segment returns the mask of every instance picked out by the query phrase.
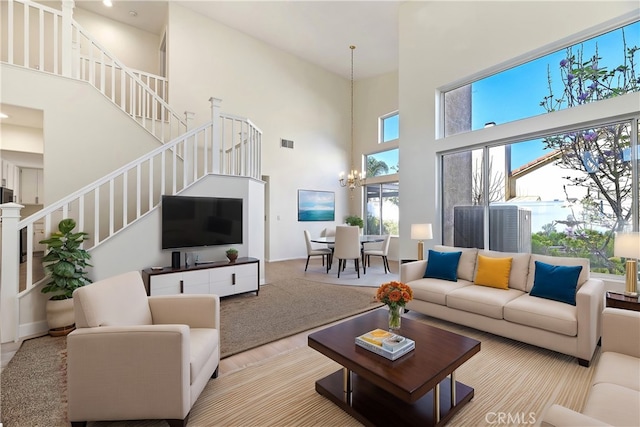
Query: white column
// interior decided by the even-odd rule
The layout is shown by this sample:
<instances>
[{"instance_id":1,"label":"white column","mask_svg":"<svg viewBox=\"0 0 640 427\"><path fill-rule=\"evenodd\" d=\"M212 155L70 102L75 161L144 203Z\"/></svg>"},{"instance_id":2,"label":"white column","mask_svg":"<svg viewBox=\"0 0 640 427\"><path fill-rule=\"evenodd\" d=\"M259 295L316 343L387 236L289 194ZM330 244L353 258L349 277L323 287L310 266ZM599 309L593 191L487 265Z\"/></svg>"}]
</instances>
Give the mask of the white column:
<instances>
[{"instance_id":1,"label":"white column","mask_svg":"<svg viewBox=\"0 0 640 427\"><path fill-rule=\"evenodd\" d=\"M18 223L20 219L20 211L24 206L14 203L7 203L0 205L2 221L2 255L0 273L0 342L4 343L16 340L18 323L17 295L19 291L19 274L20 248Z\"/></svg>"},{"instance_id":2,"label":"white column","mask_svg":"<svg viewBox=\"0 0 640 427\"><path fill-rule=\"evenodd\" d=\"M221 140L222 137L221 132L221 117L220 119L221 104L222 100L217 98L211 97L209 100L211 103L212 137L212 165L211 172L219 175L222 156L221 149L222 149Z\"/></svg>"},{"instance_id":3,"label":"white column","mask_svg":"<svg viewBox=\"0 0 640 427\"><path fill-rule=\"evenodd\" d=\"M61 44L62 76L72 77L72 61L73 57L72 50L72 26L74 2L73 0L62 0L62 16L61 39Z\"/></svg>"}]
</instances>

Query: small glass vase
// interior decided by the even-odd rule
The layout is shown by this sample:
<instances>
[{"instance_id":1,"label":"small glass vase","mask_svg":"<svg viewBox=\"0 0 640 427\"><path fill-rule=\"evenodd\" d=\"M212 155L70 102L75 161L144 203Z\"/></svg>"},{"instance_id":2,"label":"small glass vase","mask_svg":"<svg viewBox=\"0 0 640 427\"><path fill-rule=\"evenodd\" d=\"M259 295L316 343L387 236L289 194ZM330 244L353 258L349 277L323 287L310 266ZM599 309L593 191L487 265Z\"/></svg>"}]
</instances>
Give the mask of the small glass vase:
<instances>
[{"instance_id":1,"label":"small glass vase","mask_svg":"<svg viewBox=\"0 0 640 427\"><path fill-rule=\"evenodd\" d=\"M389 325L389 331L393 331L397 330L401 328L401 316L404 312L404 308L398 305L389 306L389 315L388 319Z\"/></svg>"}]
</instances>

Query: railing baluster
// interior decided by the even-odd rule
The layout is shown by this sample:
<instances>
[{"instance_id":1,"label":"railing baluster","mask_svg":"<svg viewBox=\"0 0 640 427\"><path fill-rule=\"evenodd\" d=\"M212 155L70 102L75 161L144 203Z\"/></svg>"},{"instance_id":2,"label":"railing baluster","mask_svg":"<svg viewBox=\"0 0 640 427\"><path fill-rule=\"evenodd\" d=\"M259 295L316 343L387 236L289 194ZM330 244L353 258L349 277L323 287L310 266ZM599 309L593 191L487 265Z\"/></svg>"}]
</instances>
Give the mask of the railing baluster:
<instances>
[{"instance_id":1,"label":"railing baluster","mask_svg":"<svg viewBox=\"0 0 640 427\"><path fill-rule=\"evenodd\" d=\"M113 235L114 231L114 223L115 213L114 198L115 196L114 191L114 181L112 178L109 182L109 236Z\"/></svg>"},{"instance_id":2,"label":"railing baluster","mask_svg":"<svg viewBox=\"0 0 640 427\"><path fill-rule=\"evenodd\" d=\"M93 246L97 245L100 241L99 234L100 227L99 226L99 219L100 215L99 214L100 210L99 209L99 204L100 188L99 186L94 189L94 225L93 223L94 229L94 241Z\"/></svg>"},{"instance_id":3,"label":"railing baluster","mask_svg":"<svg viewBox=\"0 0 640 427\"><path fill-rule=\"evenodd\" d=\"M194 134L193 139L193 158L192 163L193 173L193 177L192 182L193 182L197 181L198 177L198 141L197 134Z\"/></svg>"},{"instance_id":4,"label":"railing baluster","mask_svg":"<svg viewBox=\"0 0 640 427\"><path fill-rule=\"evenodd\" d=\"M176 194L177 190L177 182L176 184L177 178L177 145L175 145L172 150L172 171L173 175L172 180L173 180L172 185L172 195Z\"/></svg>"},{"instance_id":5,"label":"railing baluster","mask_svg":"<svg viewBox=\"0 0 640 427\"><path fill-rule=\"evenodd\" d=\"M30 54L29 49L29 33L30 35L29 20L30 8L28 4L23 4L23 27L24 31L23 38L24 36L23 50L24 54L23 59L23 64L26 68L30 66L29 57Z\"/></svg>"},{"instance_id":6,"label":"railing baluster","mask_svg":"<svg viewBox=\"0 0 640 427\"><path fill-rule=\"evenodd\" d=\"M154 186L154 179L153 177L154 167L153 163L155 158L151 157L149 159L149 175L148 180L149 178L148 193L148 211L152 209L153 205L154 196L153 192Z\"/></svg>"},{"instance_id":7,"label":"railing baluster","mask_svg":"<svg viewBox=\"0 0 640 427\"><path fill-rule=\"evenodd\" d=\"M135 193L136 199L136 219L140 218L141 212L141 165L139 162L136 167L136 189Z\"/></svg>"},{"instance_id":8,"label":"railing baluster","mask_svg":"<svg viewBox=\"0 0 640 427\"><path fill-rule=\"evenodd\" d=\"M123 178L123 228L127 226L128 222L128 172L126 171L122 174Z\"/></svg>"},{"instance_id":9,"label":"railing baluster","mask_svg":"<svg viewBox=\"0 0 640 427\"><path fill-rule=\"evenodd\" d=\"M7 48L8 62L13 65L14 61L14 27L13 23L14 19L14 4L13 0L9 0L7 6L7 18L8 20L7 24L8 32L8 44Z\"/></svg>"},{"instance_id":10,"label":"railing baluster","mask_svg":"<svg viewBox=\"0 0 640 427\"><path fill-rule=\"evenodd\" d=\"M120 108L124 111L126 111L126 88L127 84L126 79L126 75L124 69L121 69L120 76L120 90L121 94L120 103Z\"/></svg>"},{"instance_id":11,"label":"railing baluster","mask_svg":"<svg viewBox=\"0 0 640 427\"><path fill-rule=\"evenodd\" d=\"M85 197L86 196L82 195L78 198L78 229L80 230L84 230L85 220L85 208L84 210L85 202Z\"/></svg>"},{"instance_id":12,"label":"railing baluster","mask_svg":"<svg viewBox=\"0 0 640 427\"><path fill-rule=\"evenodd\" d=\"M40 8L39 13L39 62L38 66L40 70L45 70L44 51L44 10Z\"/></svg>"},{"instance_id":13,"label":"railing baluster","mask_svg":"<svg viewBox=\"0 0 640 427\"><path fill-rule=\"evenodd\" d=\"M185 161L183 163L183 171L182 184L181 189L185 188L187 184L187 172L188 166ZM187 138L183 138L181 146L182 148L181 152L185 160L188 152L187 142Z\"/></svg>"},{"instance_id":14,"label":"railing baluster","mask_svg":"<svg viewBox=\"0 0 640 427\"><path fill-rule=\"evenodd\" d=\"M33 235L34 237L33 223L27 225L26 239L27 237L26 260L27 266L33 266ZM26 268L26 290L30 287L33 282L33 268Z\"/></svg>"},{"instance_id":15,"label":"railing baluster","mask_svg":"<svg viewBox=\"0 0 640 427\"><path fill-rule=\"evenodd\" d=\"M116 71L115 73L116 68L112 61L111 68L111 99L113 103L116 103L115 93L116 89Z\"/></svg>"},{"instance_id":16,"label":"railing baluster","mask_svg":"<svg viewBox=\"0 0 640 427\"><path fill-rule=\"evenodd\" d=\"M56 74L61 74L61 71L59 70L58 63L58 26L59 18L57 15L53 15L53 72Z\"/></svg>"},{"instance_id":17,"label":"railing baluster","mask_svg":"<svg viewBox=\"0 0 640 427\"><path fill-rule=\"evenodd\" d=\"M160 187L160 196L165 195L166 183L166 150L161 151L161 166Z\"/></svg>"}]
</instances>

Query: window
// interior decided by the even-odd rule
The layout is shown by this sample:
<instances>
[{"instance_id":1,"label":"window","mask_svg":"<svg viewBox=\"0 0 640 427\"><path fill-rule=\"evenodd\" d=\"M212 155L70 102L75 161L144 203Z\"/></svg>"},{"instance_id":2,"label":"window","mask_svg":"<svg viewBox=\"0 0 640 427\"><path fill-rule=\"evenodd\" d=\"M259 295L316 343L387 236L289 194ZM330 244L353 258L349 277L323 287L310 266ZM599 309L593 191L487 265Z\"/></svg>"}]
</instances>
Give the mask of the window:
<instances>
[{"instance_id":1,"label":"window","mask_svg":"<svg viewBox=\"0 0 640 427\"><path fill-rule=\"evenodd\" d=\"M628 121L603 123L593 127L544 136L536 139L442 155L443 244L464 247L477 247L509 252L529 252L550 255L590 258L592 272L616 274L624 274L623 260L613 257L614 232L628 230L631 224L638 226L638 156L632 156L632 152L638 153L638 127L637 117ZM488 237L483 233L488 224Z\"/></svg>"},{"instance_id":2,"label":"window","mask_svg":"<svg viewBox=\"0 0 640 427\"><path fill-rule=\"evenodd\" d=\"M399 185L397 181L392 183L372 184L366 184L365 204L366 224L364 230L366 234L379 235L389 234L398 235L399 213L398 207L399 203L398 194Z\"/></svg>"},{"instance_id":3,"label":"window","mask_svg":"<svg viewBox=\"0 0 640 427\"><path fill-rule=\"evenodd\" d=\"M558 51L444 93L444 110L445 136L484 128L489 123L499 124L543 114L640 90L640 82L636 73L640 56L640 21L638 21Z\"/></svg>"},{"instance_id":4,"label":"window","mask_svg":"<svg viewBox=\"0 0 640 427\"><path fill-rule=\"evenodd\" d=\"M366 166L366 177L369 178L399 173L399 149L391 149L393 150L388 150L377 153L371 154L365 156Z\"/></svg>"},{"instance_id":5,"label":"window","mask_svg":"<svg viewBox=\"0 0 640 427\"><path fill-rule=\"evenodd\" d=\"M382 143L391 141L399 139L399 114L396 112L380 118L379 142Z\"/></svg>"}]
</instances>

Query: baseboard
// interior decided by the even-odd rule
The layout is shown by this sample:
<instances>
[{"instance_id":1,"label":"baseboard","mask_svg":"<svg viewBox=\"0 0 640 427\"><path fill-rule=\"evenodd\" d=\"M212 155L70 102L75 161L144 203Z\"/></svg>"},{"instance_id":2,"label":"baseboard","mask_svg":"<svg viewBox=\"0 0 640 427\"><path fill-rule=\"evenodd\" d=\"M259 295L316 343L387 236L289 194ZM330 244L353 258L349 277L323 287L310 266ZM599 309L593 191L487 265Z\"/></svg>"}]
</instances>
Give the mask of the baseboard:
<instances>
[{"instance_id":1,"label":"baseboard","mask_svg":"<svg viewBox=\"0 0 640 427\"><path fill-rule=\"evenodd\" d=\"M18 334L20 340L46 335L49 329L48 324L46 320L41 320L43 321L29 323L20 325L19 329Z\"/></svg>"}]
</instances>

